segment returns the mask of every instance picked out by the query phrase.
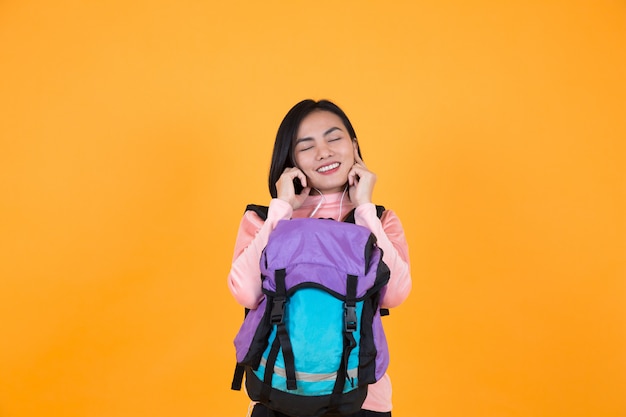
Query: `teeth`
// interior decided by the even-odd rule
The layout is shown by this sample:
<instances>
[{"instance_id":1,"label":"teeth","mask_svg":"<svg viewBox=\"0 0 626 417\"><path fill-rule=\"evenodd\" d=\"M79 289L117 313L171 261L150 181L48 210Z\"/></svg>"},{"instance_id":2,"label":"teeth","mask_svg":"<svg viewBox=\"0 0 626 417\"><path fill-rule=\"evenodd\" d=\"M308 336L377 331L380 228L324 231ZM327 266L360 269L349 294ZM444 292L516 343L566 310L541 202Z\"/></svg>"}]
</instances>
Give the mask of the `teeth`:
<instances>
[{"instance_id":1,"label":"teeth","mask_svg":"<svg viewBox=\"0 0 626 417\"><path fill-rule=\"evenodd\" d=\"M333 169L337 168L339 165L339 163L334 163L327 166L322 167L318 169L318 172L325 172L330 170Z\"/></svg>"}]
</instances>

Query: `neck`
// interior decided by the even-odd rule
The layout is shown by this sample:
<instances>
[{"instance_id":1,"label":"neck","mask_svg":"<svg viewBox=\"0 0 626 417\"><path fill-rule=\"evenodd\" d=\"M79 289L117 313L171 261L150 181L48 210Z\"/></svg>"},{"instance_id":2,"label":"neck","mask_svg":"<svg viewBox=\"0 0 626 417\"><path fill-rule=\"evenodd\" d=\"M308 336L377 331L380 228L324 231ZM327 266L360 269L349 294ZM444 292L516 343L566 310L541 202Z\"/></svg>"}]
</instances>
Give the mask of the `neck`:
<instances>
[{"instance_id":1,"label":"neck","mask_svg":"<svg viewBox=\"0 0 626 417\"><path fill-rule=\"evenodd\" d=\"M316 196L315 193L320 197L315 207L309 215L309 217L314 217L317 213L320 208L322 208L327 201L324 193L318 189L314 188L310 192L309 196ZM336 216L336 220L340 221L343 213L342 212L344 200L348 189L347 183L345 187L338 198L339 204L338 214ZM339 196L339 191L326 194L329 196ZM336 201L334 198L331 203ZM348 200L349 202L349 195Z\"/></svg>"}]
</instances>

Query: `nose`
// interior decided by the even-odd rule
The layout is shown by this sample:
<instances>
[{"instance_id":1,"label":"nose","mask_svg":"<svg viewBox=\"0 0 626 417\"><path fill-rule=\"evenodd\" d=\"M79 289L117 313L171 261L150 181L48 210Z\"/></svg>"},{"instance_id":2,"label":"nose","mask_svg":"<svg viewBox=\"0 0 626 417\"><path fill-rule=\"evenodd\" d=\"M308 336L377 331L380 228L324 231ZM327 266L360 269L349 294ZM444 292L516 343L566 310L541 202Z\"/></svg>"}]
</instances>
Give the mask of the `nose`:
<instances>
[{"instance_id":1,"label":"nose","mask_svg":"<svg viewBox=\"0 0 626 417\"><path fill-rule=\"evenodd\" d=\"M332 156L334 154L333 153L329 145L324 141L324 142L317 147L317 160L320 160L325 159Z\"/></svg>"}]
</instances>

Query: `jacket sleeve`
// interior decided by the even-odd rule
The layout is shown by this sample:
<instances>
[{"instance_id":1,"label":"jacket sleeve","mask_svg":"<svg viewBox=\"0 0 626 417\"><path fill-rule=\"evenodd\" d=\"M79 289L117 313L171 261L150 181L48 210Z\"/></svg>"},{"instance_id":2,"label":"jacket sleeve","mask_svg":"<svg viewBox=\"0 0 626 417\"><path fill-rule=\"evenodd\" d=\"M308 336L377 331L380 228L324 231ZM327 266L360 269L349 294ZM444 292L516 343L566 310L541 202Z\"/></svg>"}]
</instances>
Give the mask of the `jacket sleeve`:
<instances>
[{"instance_id":1,"label":"jacket sleeve","mask_svg":"<svg viewBox=\"0 0 626 417\"><path fill-rule=\"evenodd\" d=\"M240 223L235 245L232 265L228 277L228 287L237 302L243 306L250 309L256 308L262 299L260 271L259 263L261 254L267 243L270 234L274 229L278 221L291 218L292 208L288 203L278 199L272 199L269 206L267 220L263 220L255 213L251 211L246 211Z\"/></svg>"},{"instance_id":2,"label":"jacket sleeve","mask_svg":"<svg viewBox=\"0 0 626 417\"><path fill-rule=\"evenodd\" d=\"M407 298L412 287L408 246L400 220L392 210L386 210L380 219L376 216L376 208L374 204L370 203L358 206L355 212L355 223L369 228L376 237L378 245L383 251L383 260L390 269L390 279L381 303L382 307L389 308L398 306Z\"/></svg>"}]
</instances>

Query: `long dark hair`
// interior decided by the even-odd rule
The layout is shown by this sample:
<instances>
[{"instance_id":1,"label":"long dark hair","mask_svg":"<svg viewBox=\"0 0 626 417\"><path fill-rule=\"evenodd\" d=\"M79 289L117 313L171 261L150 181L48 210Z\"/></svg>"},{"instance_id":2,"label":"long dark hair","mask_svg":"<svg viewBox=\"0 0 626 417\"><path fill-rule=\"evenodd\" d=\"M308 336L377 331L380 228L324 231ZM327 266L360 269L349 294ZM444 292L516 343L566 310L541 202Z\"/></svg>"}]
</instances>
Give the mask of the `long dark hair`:
<instances>
[{"instance_id":1,"label":"long dark hair","mask_svg":"<svg viewBox=\"0 0 626 417\"><path fill-rule=\"evenodd\" d=\"M277 197L276 183L286 168L295 166L293 155L293 145L302 120L314 111L328 111L338 116L342 121L351 139L356 140L356 134L354 129L346 114L335 104L327 100L321 100L317 101L310 99L305 99L291 108L282 121L278 129L274 145L270 169L268 182L270 194L273 199ZM298 181L296 184L296 193L300 193L302 189ZM360 147L358 149L359 156L361 156Z\"/></svg>"}]
</instances>

